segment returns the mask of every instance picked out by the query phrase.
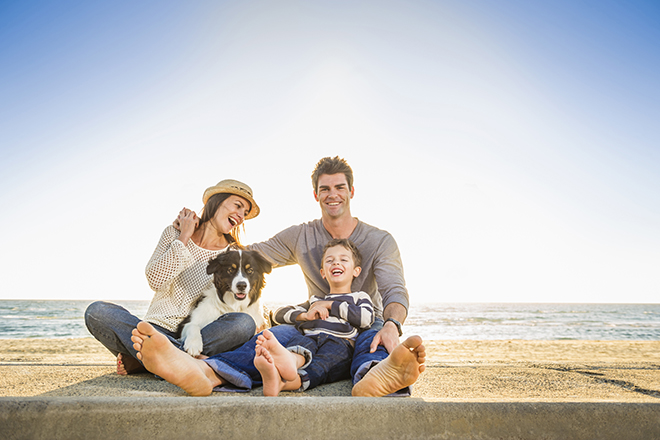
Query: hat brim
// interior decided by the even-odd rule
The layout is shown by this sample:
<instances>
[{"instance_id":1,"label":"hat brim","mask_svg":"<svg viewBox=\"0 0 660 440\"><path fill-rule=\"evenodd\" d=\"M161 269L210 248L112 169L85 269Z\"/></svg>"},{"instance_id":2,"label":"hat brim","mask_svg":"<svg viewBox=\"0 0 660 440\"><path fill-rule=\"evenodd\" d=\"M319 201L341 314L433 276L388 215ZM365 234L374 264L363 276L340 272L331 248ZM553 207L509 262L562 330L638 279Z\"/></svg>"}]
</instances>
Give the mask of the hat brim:
<instances>
[{"instance_id":1,"label":"hat brim","mask_svg":"<svg viewBox=\"0 0 660 440\"><path fill-rule=\"evenodd\" d=\"M203 195L203 202L205 206L210 197L216 194L225 193L235 195L240 197L246 200L250 203L251 207L248 214L245 216L245 220L254 218L259 215L260 209L253 197L246 193L235 189L231 187L222 187L214 186L216 187L211 187L206 190Z\"/></svg>"}]
</instances>

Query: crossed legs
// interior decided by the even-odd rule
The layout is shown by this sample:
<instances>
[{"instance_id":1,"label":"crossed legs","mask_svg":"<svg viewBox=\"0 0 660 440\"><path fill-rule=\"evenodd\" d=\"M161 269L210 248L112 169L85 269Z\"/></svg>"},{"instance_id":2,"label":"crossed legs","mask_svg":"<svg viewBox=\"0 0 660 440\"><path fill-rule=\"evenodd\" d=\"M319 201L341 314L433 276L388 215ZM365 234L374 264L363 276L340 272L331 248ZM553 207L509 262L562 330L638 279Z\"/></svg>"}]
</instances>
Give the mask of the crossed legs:
<instances>
[{"instance_id":1,"label":"crossed legs","mask_svg":"<svg viewBox=\"0 0 660 440\"><path fill-rule=\"evenodd\" d=\"M137 350L137 358L141 360L147 370L178 386L192 396L209 396L215 387L225 383L206 362L192 357L175 347L166 336L159 332L149 323L141 321L132 332L133 349ZM389 356L372 368L353 388L352 394L356 396L371 397L385 396L413 384L425 368L425 349L419 336L411 336L397 346ZM304 358L287 350L277 340L269 330L257 338L254 364L262 376L264 387L264 395L275 396L282 390L294 390L300 388L300 378L296 370L304 364Z\"/></svg>"},{"instance_id":2,"label":"crossed legs","mask_svg":"<svg viewBox=\"0 0 660 440\"><path fill-rule=\"evenodd\" d=\"M165 335L159 332L148 322L141 321L133 331L131 339L138 356L147 370L161 377L171 383L181 388L187 393L193 396L206 396L211 394L213 388L225 382L211 369L207 363L202 360L194 358L174 346Z\"/></svg>"}]
</instances>

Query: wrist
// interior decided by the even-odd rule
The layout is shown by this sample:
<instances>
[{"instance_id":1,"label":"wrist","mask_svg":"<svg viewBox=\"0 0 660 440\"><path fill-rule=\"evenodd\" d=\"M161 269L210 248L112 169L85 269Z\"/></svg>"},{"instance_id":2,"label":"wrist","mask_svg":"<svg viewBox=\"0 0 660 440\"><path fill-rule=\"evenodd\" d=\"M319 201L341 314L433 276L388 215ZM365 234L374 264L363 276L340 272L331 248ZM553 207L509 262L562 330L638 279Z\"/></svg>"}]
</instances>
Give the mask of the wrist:
<instances>
[{"instance_id":1,"label":"wrist","mask_svg":"<svg viewBox=\"0 0 660 440\"><path fill-rule=\"evenodd\" d=\"M402 329L402 324L398 321L392 318L389 318L385 320L384 327L387 326L393 327L397 332L400 338L403 334Z\"/></svg>"}]
</instances>

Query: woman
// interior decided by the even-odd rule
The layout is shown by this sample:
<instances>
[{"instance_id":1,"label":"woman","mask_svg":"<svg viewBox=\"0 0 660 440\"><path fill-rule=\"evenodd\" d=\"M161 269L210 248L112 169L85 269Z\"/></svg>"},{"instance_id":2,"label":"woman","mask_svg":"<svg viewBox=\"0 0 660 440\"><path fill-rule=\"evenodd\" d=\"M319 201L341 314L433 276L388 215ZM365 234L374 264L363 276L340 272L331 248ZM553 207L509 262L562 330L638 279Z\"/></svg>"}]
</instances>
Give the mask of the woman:
<instances>
[{"instance_id":1,"label":"woman","mask_svg":"<svg viewBox=\"0 0 660 440\"><path fill-rule=\"evenodd\" d=\"M184 208L172 225L166 228L146 268L146 275L150 286L155 292L144 320L151 323L160 332L166 335L175 346L180 347L180 343L175 337L176 328L188 314L193 304L212 277L205 272L209 260L225 250L232 243L240 244L238 238L238 229L244 220L256 217L260 210L253 198L251 187L241 182L227 179L206 190L203 195L204 208L200 219L192 210ZM136 357L137 353L131 341L131 332L141 320L122 307L111 303L99 301L90 304L85 313L85 321L89 332L117 357L117 373L123 375L146 371ZM231 313L222 316L201 330L204 343L203 355L209 356L227 351L242 345L255 334L256 327L252 317L243 313Z\"/></svg>"}]
</instances>

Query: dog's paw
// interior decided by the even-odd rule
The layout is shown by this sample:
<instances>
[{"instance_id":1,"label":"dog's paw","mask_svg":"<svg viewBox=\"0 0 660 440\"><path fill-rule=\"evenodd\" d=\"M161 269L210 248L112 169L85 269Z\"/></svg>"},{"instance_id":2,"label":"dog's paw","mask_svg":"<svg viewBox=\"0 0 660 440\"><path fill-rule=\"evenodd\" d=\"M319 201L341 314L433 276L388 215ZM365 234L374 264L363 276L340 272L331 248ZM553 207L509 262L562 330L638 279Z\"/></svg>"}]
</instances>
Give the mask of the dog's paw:
<instances>
[{"instance_id":1,"label":"dog's paw","mask_svg":"<svg viewBox=\"0 0 660 440\"><path fill-rule=\"evenodd\" d=\"M201 354L203 347L203 343L202 339L201 334L195 334L190 336L185 339L183 349L189 354L194 357L195 357Z\"/></svg>"}]
</instances>

